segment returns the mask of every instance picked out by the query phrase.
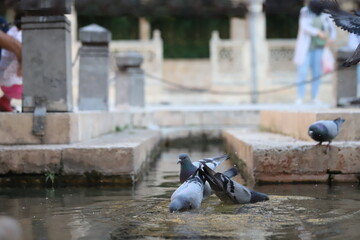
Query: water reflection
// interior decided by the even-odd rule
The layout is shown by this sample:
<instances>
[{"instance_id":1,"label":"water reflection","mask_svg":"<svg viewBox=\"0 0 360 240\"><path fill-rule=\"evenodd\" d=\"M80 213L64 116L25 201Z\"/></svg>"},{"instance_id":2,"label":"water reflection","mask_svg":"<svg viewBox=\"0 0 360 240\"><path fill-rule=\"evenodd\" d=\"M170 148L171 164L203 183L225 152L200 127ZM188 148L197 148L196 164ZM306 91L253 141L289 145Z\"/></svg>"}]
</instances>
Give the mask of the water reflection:
<instances>
[{"instance_id":1,"label":"water reflection","mask_svg":"<svg viewBox=\"0 0 360 240\"><path fill-rule=\"evenodd\" d=\"M210 146L202 151L184 148L180 149L173 148L164 152L159 160L152 167L141 183L134 187L126 188L65 188L53 190L49 189L0 189L0 215L12 216L19 220L24 230L25 239L47 239L51 240L78 239L169 238L182 238L207 239L211 238L252 239L358 239L360 235L357 227L360 220L360 191L358 186L349 184L343 185L335 185L330 188L326 185L307 184L285 185L270 185L254 186L255 190L270 194L270 201L246 205L224 205L214 195L204 201L200 210L178 214L169 214L168 209L169 199L171 194L178 185L178 177L179 167L176 163L178 154L182 152L188 152L193 160L216 155L223 152L221 147ZM231 166L230 162L221 167L223 171Z\"/></svg>"}]
</instances>

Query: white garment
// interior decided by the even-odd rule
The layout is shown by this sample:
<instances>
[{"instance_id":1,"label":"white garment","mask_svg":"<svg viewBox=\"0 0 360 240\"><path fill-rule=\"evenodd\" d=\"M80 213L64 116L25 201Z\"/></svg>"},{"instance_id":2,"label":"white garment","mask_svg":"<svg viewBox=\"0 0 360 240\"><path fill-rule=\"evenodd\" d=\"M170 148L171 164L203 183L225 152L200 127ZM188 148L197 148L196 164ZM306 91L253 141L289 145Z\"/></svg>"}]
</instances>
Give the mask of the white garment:
<instances>
[{"instance_id":1,"label":"white garment","mask_svg":"<svg viewBox=\"0 0 360 240\"><path fill-rule=\"evenodd\" d=\"M299 23L299 27L295 50L294 58L293 60L296 65L300 65L304 63L307 53L309 50L311 42L311 37L315 36L321 31L313 26L313 20L316 15L311 12L308 7L304 6L300 11ZM328 14L322 13L321 12L320 17L321 21L324 27L324 31L329 35L330 39L335 40L336 34L335 27L333 23Z\"/></svg>"},{"instance_id":2,"label":"white garment","mask_svg":"<svg viewBox=\"0 0 360 240\"><path fill-rule=\"evenodd\" d=\"M358 46L360 43L360 36L353 33L350 33L348 39L347 46L345 46L352 50L355 50Z\"/></svg>"},{"instance_id":3,"label":"white garment","mask_svg":"<svg viewBox=\"0 0 360 240\"><path fill-rule=\"evenodd\" d=\"M1 53L0 68L0 85L8 87L13 85L16 84L21 85L22 83L22 77L17 76L18 66L19 64L16 55L12 52L5 49L2 49ZM15 27L10 28L7 34L20 42L22 41L22 30L18 31L17 27L13 26Z\"/></svg>"}]
</instances>

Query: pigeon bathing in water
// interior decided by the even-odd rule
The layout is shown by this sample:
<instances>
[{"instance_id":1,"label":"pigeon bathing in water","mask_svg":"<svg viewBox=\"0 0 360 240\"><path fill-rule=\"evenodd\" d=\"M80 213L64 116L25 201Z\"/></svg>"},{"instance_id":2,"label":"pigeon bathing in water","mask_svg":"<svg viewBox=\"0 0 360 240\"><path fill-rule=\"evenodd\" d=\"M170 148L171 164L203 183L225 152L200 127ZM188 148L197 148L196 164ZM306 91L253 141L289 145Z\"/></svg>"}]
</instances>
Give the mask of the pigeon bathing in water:
<instances>
[{"instance_id":1,"label":"pigeon bathing in water","mask_svg":"<svg viewBox=\"0 0 360 240\"><path fill-rule=\"evenodd\" d=\"M178 164L180 163L181 164L180 171L180 182L183 183L191 176L193 175L202 164L202 163L206 163L209 168L214 169L224 161L228 159L229 159L229 155L225 154L217 157L209 158L202 159L196 162L191 162L189 155L185 153L183 153L179 155ZM204 197L210 196L211 194L211 189L210 185L207 183L205 184L204 193Z\"/></svg>"},{"instance_id":2,"label":"pigeon bathing in water","mask_svg":"<svg viewBox=\"0 0 360 240\"><path fill-rule=\"evenodd\" d=\"M347 12L342 10L336 0L335 1L331 0L327 1L324 0L320 1L320 6L325 10L323 11L331 15L331 17L337 26L344 30L357 35L360 35L360 17L359 13L356 13L356 15ZM343 63L343 66L348 67L352 65L357 64L360 60L360 43L352 55Z\"/></svg>"},{"instance_id":3,"label":"pigeon bathing in water","mask_svg":"<svg viewBox=\"0 0 360 240\"><path fill-rule=\"evenodd\" d=\"M239 183L232 180L227 176L222 173L217 173L206 165L204 163L203 170L198 173L201 175L203 174L207 182L209 182L211 187L214 192L219 198L222 201L229 203L243 204L248 203L254 203L262 201L266 201L270 199L266 194L254 191L247 188Z\"/></svg>"},{"instance_id":4,"label":"pigeon bathing in water","mask_svg":"<svg viewBox=\"0 0 360 240\"><path fill-rule=\"evenodd\" d=\"M324 142L328 142L328 148L333 139L337 136L342 125L345 121L345 120L341 118L337 118L334 120L321 120L314 123L310 125L308 132L309 136L314 140L319 142L318 146L319 145L321 145L323 141Z\"/></svg>"},{"instance_id":5,"label":"pigeon bathing in water","mask_svg":"<svg viewBox=\"0 0 360 240\"><path fill-rule=\"evenodd\" d=\"M192 176L191 176L175 190L171 197L171 202L169 206L170 212L175 212L187 210L200 208L203 197L205 179L197 173L200 171L197 169Z\"/></svg>"},{"instance_id":6,"label":"pigeon bathing in water","mask_svg":"<svg viewBox=\"0 0 360 240\"><path fill-rule=\"evenodd\" d=\"M205 182L206 180L202 171L200 168L196 170L194 174L191 176L175 190L171 197L171 202L169 208L170 212L176 212L194 209L200 208L204 195ZM222 173L230 178L234 177L238 173L237 169L234 167Z\"/></svg>"}]
</instances>

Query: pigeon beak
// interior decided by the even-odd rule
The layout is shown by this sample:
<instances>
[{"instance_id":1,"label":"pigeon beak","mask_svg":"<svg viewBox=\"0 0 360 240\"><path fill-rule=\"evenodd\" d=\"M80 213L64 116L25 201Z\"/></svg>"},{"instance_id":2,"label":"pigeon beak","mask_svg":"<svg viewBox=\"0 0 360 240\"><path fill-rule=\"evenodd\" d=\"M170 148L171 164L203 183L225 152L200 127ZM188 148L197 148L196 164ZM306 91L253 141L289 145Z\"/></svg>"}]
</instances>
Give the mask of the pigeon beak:
<instances>
[{"instance_id":1,"label":"pigeon beak","mask_svg":"<svg viewBox=\"0 0 360 240\"><path fill-rule=\"evenodd\" d=\"M312 135L313 131L310 130L308 133L310 135Z\"/></svg>"},{"instance_id":2,"label":"pigeon beak","mask_svg":"<svg viewBox=\"0 0 360 240\"><path fill-rule=\"evenodd\" d=\"M178 159L177 164L178 164L182 162L181 159Z\"/></svg>"}]
</instances>

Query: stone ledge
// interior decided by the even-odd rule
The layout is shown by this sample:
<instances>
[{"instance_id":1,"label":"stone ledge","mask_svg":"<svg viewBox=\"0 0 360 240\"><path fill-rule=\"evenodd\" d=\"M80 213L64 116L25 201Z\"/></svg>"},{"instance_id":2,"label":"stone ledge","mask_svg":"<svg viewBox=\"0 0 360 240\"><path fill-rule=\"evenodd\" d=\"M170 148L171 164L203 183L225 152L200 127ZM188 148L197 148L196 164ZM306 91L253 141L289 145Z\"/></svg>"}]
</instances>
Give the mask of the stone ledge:
<instances>
[{"instance_id":1,"label":"stone ledge","mask_svg":"<svg viewBox=\"0 0 360 240\"><path fill-rule=\"evenodd\" d=\"M116 127L122 127L130 124L130 113L126 112L111 112L89 111L88 112L68 113L47 113L46 118L45 135L42 137L38 137L32 134L33 120L33 113L0 113L0 144L10 145L23 144L69 144L83 141L109 133L114 132Z\"/></svg>"},{"instance_id":2,"label":"stone ledge","mask_svg":"<svg viewBox=\"0 0 360 240\"><path fill-rule=\"evenodd\" d=\"M132 112L133 116L133 122L134 126L145 126L154 125L167 128L176 127L184 127L201 126L211 127L217 126L221 127L226 126L253 126L259 124L259 110L243 109L205 109L178 108L180 109L174 108L173 110L165 109L147 109L144 111L141 110Z\"/></svg>"},{"instance_id":3,"label":"stone ledge","mask_svg":"<svg viewBox=\"0 0 360 240\"><path fill-rule=\"evenodd\" d=\"M317 110L295 111L262 111L260 114L260 125L262 129L275 133L282 134L303 140L310 141L311 139L308 135L308 127L314 122L320 120L332 120L338 117L341 117L347 120L343 125L339 134L334 141L356 141L360 140L360 109L331 109L329 110Z\"/></svg>"},{"instance_id":4,"label":"stone ledge","mask_svg":"<svg viewBox=\"0 0 360 240\"><path fill-rule=\"evenodd\" d=\"M303 182L326 182L329 178L328 172L341 173L337 175L333 175L335 181L358 181L357 176L360 176L360 142L339 142L333 143L331 148L326 154L326 146L317 146L312 142L297 140L293 138L276 134L256 132L247 132L236 130L224 130L223 136L229 149L233 152L239 160L238 164L245 166L243 173L251 185L255 182L275 182L280 183Z\"/></svg>"},{"instance_id":5,"label":"stone ledge","mask_svg":"<svg viewBox=\"0 0 360 240\"><path fill-rule=\"evenodd\" d=\"M161 135L159 131L140 130L128 130L123 132L107 135L79 143L62 145L35 145L13 146L0 146L0 176L7 178L8 174L17 175L29 174L32 175L43 175L45 180L45 173L50 172L64 179L68 177L76 179L77 182L89 182L80 179L83 178L92 178L102 182L113 183L125 182L131 184L135 183L139 178L143 170L150 161L154 160L154 155L160 151L159 143L161 140Z\"/></svg>"}]
</instances>

